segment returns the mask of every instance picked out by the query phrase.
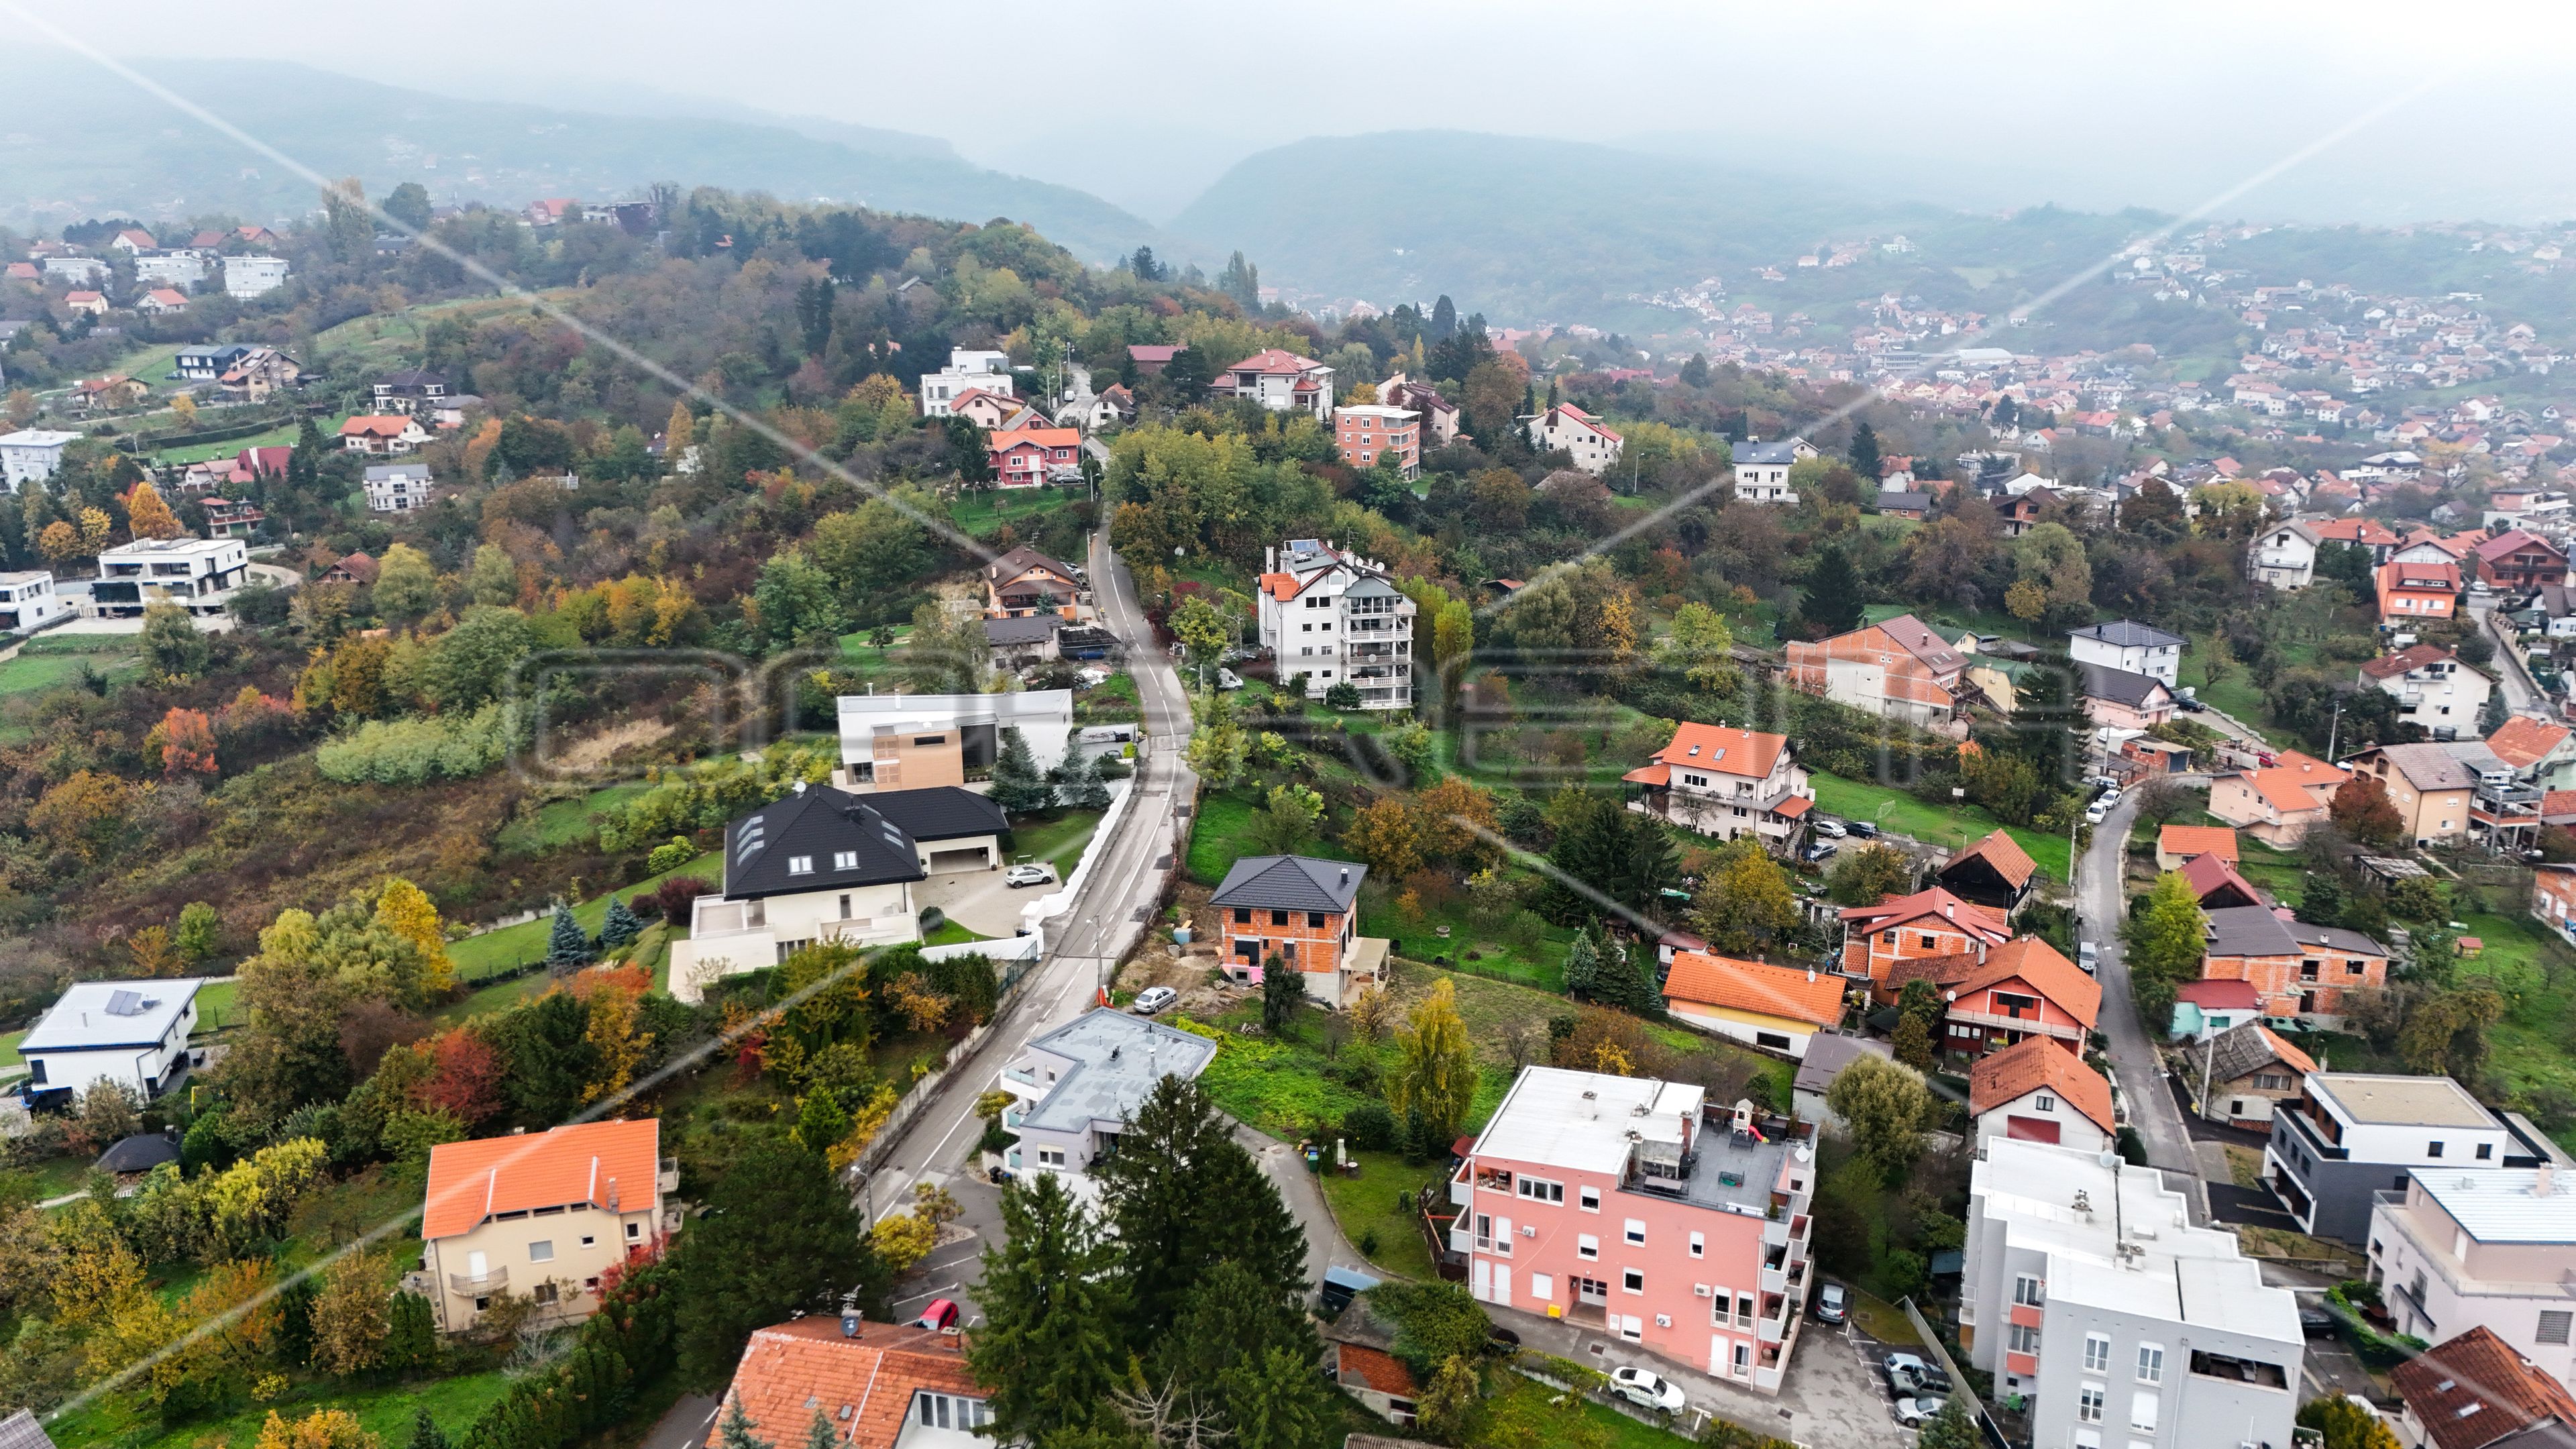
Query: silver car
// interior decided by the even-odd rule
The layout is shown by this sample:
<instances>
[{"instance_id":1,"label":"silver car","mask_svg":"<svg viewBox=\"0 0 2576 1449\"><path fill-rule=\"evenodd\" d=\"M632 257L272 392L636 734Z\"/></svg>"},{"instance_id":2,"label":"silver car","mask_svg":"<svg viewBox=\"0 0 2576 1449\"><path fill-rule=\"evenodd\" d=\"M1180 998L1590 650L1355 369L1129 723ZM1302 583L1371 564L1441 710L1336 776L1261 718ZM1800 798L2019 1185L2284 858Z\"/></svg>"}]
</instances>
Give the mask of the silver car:
<instances>
[{"instance_id":1,"label":"silver car","mask_svg":"<svg viewBox=\"0 0 2576 1449\"><path fill-rule=\"evenodd\" d=\"M1908 1398L1898 1399L1893 1409L1899 1423L1911 1428L1920 1428L1940 1413L1946 1401L1939 1398Z\"/></svg>"},{"instance_id":2,"label":"silver car","mask_svg":"<svg viewBox=\"0 0 2576 1449\"><path fill-rule=\"evenodd\" d=\"M1685 1395L1678 1386L1645 1369L1623 1366L1613 1370L1610 1376L1611 1391L1641 1407L1676 1414L1685 1406Z\"/></svg>"},{"instance_id":3,"label":"silver car","mask_svg":"<svg viewBox=\"0 0 2576 1449\"><path fill-rule=\"evenodd\" d=\"M1177 999L1177 991L1167 986L1152 986L1139 993L1132 1003L1131 1009L1135 1014L1152 1015L1170 1007Z\"/></svg>"}]
</instances>

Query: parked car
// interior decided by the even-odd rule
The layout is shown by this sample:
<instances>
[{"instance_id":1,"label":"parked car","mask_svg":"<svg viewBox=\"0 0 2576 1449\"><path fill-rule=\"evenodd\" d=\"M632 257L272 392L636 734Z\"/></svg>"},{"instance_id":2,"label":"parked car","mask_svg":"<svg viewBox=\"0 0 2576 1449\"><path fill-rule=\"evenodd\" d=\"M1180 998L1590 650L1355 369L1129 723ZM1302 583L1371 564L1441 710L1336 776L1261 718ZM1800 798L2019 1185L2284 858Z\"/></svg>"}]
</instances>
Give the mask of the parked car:
<instances>
[{"instance_id":1,"label":"parked car","mask_svg":"<svg viewBox=\"0 0 2576 1449\"><path fill-rule=\"evenodd\" d=\"M1844 824L1829 818L1819 817L1814 823L1814 828L1819 835L1834 839L1843 839L1848 833Z\"/></svg>"},{"instance_id":2,"label":"parked car","mask_svg":"<svg viewBox=\"0 0 2576 1449\"><path fill-rule=\"evenodd\" d=\"M1821 1283L1813 1314L1818 1322L1841 1325L1847 1320L1848 1304L1847 1291L1842 1284L1828 1281Z\"/></svg>"},{"instance_id":3,"label":"parked car","mask_svg":"<svg viewBox=\"0 0 2576 1449\"><path fill-rule=\"evenodd\" d=\"M2107 802L2098 801L2087 808L2084 818L2087 824L2100 825L2108 815L2110 808Z\"/></svg>"},{"instance_id":4,"label":"parked car","mask_svg":"<svg viewBox=\"0 0 2576 1449\"><path fill-rule=\"evenodd\" d=\"M1610 1377L1612 1391L1641 1407L1676 1414L1685 1406L1685 1396L1678 1386L1645 1369L1623 1366L1613 1370Z\"/></svg>"},{"instance_id":5,"label":"parked car","mask_svg":"<svg viewBox=\"0 0 2576 1449\"><path fill-rule=\"evenodd\" d=\"M1848 822L1848 828L1853 835L1865 839L1876 839L1880 834L1880 828L1875 822L1864 820L1853 820Z\"/></svg>"},{"instance_id":6,"label":"parked car","mask_svg":"<svg viewBox=\"0 0 2576 1449\"><path fill-rule=\"evenodd\" d=\"M1830 842L1816 842L1806 847L1801 853L1801 859L1809 863L1817 863L1836 855L1838 848Z\"/></svg>"},{"instance_id":7,"label":"parked car","mask_svg":"<svg viewBox=\"0 0 2576 1449\"><path fill-rule=\"evenodd\" d=\"M2336 1331L2336 1321L2333 1315L2321 1306L2302 1303L2297 1310L2303 1334L2308 1337L2332 1337Z\"/></svg>"},{"instance_id":8,"label":"parked car","mask_svg":"<svg viewBox=\"0 0 2576 1449\"><path fill-rule=\"evenodd\" d=\"M1217 672L1217 688L1225 691L1240 690L1243 686L1243 680L1232 670L1221 667Z\"/></svg>"},{"instance_id":9,"label":"parked car","mask_svg":"<svg viewBox=\"0 0 2576 1449\"><path fill-rule=\"evenodd\" d=\"M2088 975L2096 974L2098 966L2099 949L2096 942L2089 940L2079 941L2078 965Z\"/></svg>"},{"instance_id":10,"label":"parked car","mask_svg":"<svg viewBox=\"0 0 2576 1449\"><path fill-rule=\"evenodd\" d=\"M1038 864L1018 864L1005 869L1004 876L1006 886L1012 889L1049 884L1055 879L1052 867Z\"/></svg>"},{"instance_id":11,"label":"parked car","mask_svg":"<svg viewBox=\"0 0 2576 1449\"><path fill-rule=\"evenodd\" d=\"M1900 1396L1929 1397L1946 1397L1952 1390L1951 1381L1946 1373L1936 1366L1927 1364L1921 1367L1905 1369L1892 1376L1891 1388Z\"/></svg>"},{"instance_id":12,"label":"parked car","mask_svg":"<svg viewBox=\"0 0 2576 1449\"><path fill-rule=\"evenodd\" d=\"M1915 1354L1900 1352L1890 1352L1882 1356L1881 1369L1892 1386L1896 1385L1899 1374L1918 1372L1930 1368L1927 1361Z\"/></svg>"},{"instance_id":13,"label":"parked car","mask_svg":"<svg viewBox=\"0 0 2576 1449\"><path fill-rule=\"evenodd\" d=\"M2207 708L2206 704L2196 698L2186 695L2177 698L2176 703L2178 709L2183 712L2194 713L2204 712Z\"/></svg>"},{"instance_id":14,"label":"parked car","mask_svg":"<svg viewBox=\"0 0 2576 1449\"><path fill-rule=\"evenodd\" d=\"M1927 1398L1907 1397L1896 1400L1894 1412L1899 1423L1910 1428L1919 1428L1938 1415L1946 1402L1943 1398Z\"/></svg>"},{"instance_id":15,"label":"parked car","mask_svg":"<svg viewBox=\"0 0 2576 1449\"><path fill-rule=\"evenodd\" d=\"M934 1330L946 1330L955 1327L960 1314L959 1306L954 1300L941 1298L933 1300L914 1326Z\"/></svg>"},{"instance_id":16,"label":"parked car","mask_svg":"<svg viewBox=\"0 0 2576 1449\"><path fill-rule=\"evenodd\" d=\"M1152 986L1139 993L1132 1003L1131 1010L1137 1014L1150 1015L1170 1007L1177 999L1177 992L1172 988L1165 986Z\"/></svg>"}]
</instances>

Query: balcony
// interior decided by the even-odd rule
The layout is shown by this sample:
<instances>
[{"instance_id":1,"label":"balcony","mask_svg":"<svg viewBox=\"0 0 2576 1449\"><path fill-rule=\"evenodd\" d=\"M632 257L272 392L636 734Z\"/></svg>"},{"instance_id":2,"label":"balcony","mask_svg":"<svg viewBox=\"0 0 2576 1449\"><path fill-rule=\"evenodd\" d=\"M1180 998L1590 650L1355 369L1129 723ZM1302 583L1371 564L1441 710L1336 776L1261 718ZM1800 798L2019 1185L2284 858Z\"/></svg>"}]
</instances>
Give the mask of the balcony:
<instances>
[{"instance_id":1,"label":"balcony","mask_svg":"<svg viewBox=\"0 0 2576 1449\"><path fill-rule=\"evenodd\" d=\"M450 1291L458 1296L479 1297L494 1294L506 1288L508 1279L507 1266L490 1267L481 1275L454 1273L447 1274Z\"/></svg>"},{"instance_id":2,"label":"balcony","mask_svg":"<svg viewBox=\"0 0 2576 1449\"><path fill-rule=\"evenodd\" d=\"M2348 1160L2349 1154L2347 1149L2328 1143L2316 1127L2289 1104L2285 1102L2276 1108L2275 1120L2288 1122L2310 1152L2317 1157L2330 1160Z\"/></svg>"},{"instance_id":3,"label":"balcony","mask_svg":"<svg viewBox=\"0 0 2576 1449\"><path fill-rule=\"evenodd\" d=\"M1472 1205L1474 1188L1463 1173L1457 1177L1452 1178L1449 1182L1449 1200L1453 1205L1464 1206Z\"/></svg>"},{"instance_id":4,"label":"balcony","mask_svg":"<svg viewBox=\"0 0 2576 1449\"><path fill-rule=\"evenodd\" d=\"M1946 1015L1950 1022L1971 1025L1986 1029L2049 1036L2079 1043L2083 1037L2083 1029L2070 1023L2053 1023L2044 1021L2037 1016L1963 1010L1953 1007Z\"/></svg>"}]
</instances>

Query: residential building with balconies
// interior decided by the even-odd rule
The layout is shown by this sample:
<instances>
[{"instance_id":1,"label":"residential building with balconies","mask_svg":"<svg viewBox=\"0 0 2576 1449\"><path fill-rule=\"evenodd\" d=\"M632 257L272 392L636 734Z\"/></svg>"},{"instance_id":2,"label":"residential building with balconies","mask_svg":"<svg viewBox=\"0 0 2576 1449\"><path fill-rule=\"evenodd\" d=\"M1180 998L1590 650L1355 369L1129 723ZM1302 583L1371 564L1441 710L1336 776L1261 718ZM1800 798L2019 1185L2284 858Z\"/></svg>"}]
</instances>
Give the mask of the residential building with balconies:
<instances>
[{"instance_id":1,"label":"residential building with balconies","mask_svg":"<svg viewBox=\"0 0 2576 1449\"><path fill-rule=\"evenodd\" d=\"M1000 1074L997 1085L1014 1100L1002 1113L1001 1125L1019 1139L1002 1156L1013 1173L1056 1173L1077 1197L1091 1201L1090 1167L1115 1152L1127 1122L1165 1076L1194 1079L1215 1055L1216 1042L1117 1009L1096 1008L1029 1041Z\"/></svg>"},{"instance_id":2,"label":"residential building with balconies","mask_svg":"<svg viewBox=\"0 0 2576 1449\"><path fill-rule=\"evenodd\" d=\"M1762 1393L1777 1393L1794 1349L1811 1280L1809 1212L1817 1176L1812 1126L1766 1115L1745 1100L1728 1107L1708 1103L1699 1085L1532 1066L1524 1069L1448 1184L1457 1215L1447 1230L1452 1250L1465 1256L1469 1289L1477 1300L1571 1321Z\"/></svg>"},{"instance_id":3,"label":"residential building with balconies","mask_svg":"<svg viewBox=\"0 0 2576 1449\"><path fill-rule=\"evenodd\" d=\"M1406 408L1382 405L1343 405L1332 410L1336 439L1343 461L1357 468L1375 467L1383 454L1393 453L1399 460L1406 478L1419 474L1421 446L1420 414Z\"/></svg>"},{"instance_id":4,"label":"residential building with balconies","mask_svg":"<svg viewBox=\"0 0 2576 1449\"><path fill-rule=\"evenodd\" d=\"M2145 1446L2149 1449L2209 1449L2213 1446L2289 1445L2300 1392L2304 1339L2291 1291L2264 1285L2258 1264L2241 1256L2232 1230L2192 1226L2185 1199L2152 1171L2126 1167L2115 1155L2000 1136L1983 1140L1972 1172L1959 1320L1969 1363L1993 1376L1994 1395L2025 1398L2029 1443L2056 1446Z\"/></svg>"},{"instance_id":5,"label":"residential building with balconies","mask_svg":"<svg viewBox=\"0 0 2576 1449\"><path fill-rule=\"evenodd\" d=\"M1380 563L1337 549L1329 540L1299 539L1265 550L1265 566L1256 595L1259 644L1272 651L1276 676L1282 684L1302 675L1307 698L1322 699L1336 683L1350 683L1359 690L1362 709L1411 708L1416 604L1395 587Z\"/></svg>"},{"instance_id":6,"label":"residential building with balconies","mask_svg":"<svg viewBox=\"0 0 2576 1449\"><path fill-rule=\"evenodd\" d=\"M1708 836L1727 839L1750 834L1776 855L1792 852L1802 840L1815 802L1807 771L1797 763L1795 748L1785 735L1687 722L1677 725L1672 741L1652 755L1649 763L1625 774L1622 781L1641 787L1628 808Z\"/></svg>"},{"instance_id":7,"label":"residential building with balconies","mask_svg":"<svg viewBox=\"0 0 2576 1449\"><path fill-rule=\"evenodd\" d=\"M2551 1155L2512 1122L2491 1111L2451 1078L2317 1072L2306 1075L2298 1098L2275 1107L2261 1176L2304 1233L2359 1245L2365 1243L2378 1192L2404 1190L2414 1175L2459 1169L2534 1168Z\"/></svg>"},{"instance_id":8,"label":"residential building with balconies","mask_svg":"<svg viewBox=\"0 0 2576 1449\"><path fill-rule=\"evenodd\" d=\"M2477 735L2479 718L2496 683L2488 674L2458 659L2452 650L2421 642L2398 652L2360 664L2358 683L2375 687L2397 700L2396 716L2403 722L2422 726L2436 742Z\"/></svg>"},{"instance_id":9,"label":"residential building with balconies","mask_svg":"<svg viewBox=\"0 0 2576 1449\"><path fill-rule=\"evenodd\" d=\"M2376 1191L2369 1222L2367 1276L2378 1285L2397 1331L2436 1342L2482 1326L2564 1385L2576 1385L2576 1291L2576 1185L2553 1159L2532 1167L2420 1170L2402 1188Z\"/></svg>"},{"instance_id":10,"label":"residential building with balconies","mask_svg":"<svg viewBox=\"0 0 2576 1449\"><path fill-rule=\"evenodd\" d=\"M436 1145L430 1152L421 1232L423 1269L410 1280L428 1297L441 1332L464 1335L504 1292L532 1302L534 1322L552 1324L579 1320L597 1309L604 1277L621 1264L654 1256L682 1226L681 1206L668 1200L678 1185L677 1161L659 1155L658 1119L581 1122L549 1131Z\"/></svg>"},{"instance_id":11,"label":"residential building with balconies","mask_svg":"<svg viewBox=\"0 0 2576 1449\"><path fill-rule=\"evenodd\" d=\"M147 538L108 548L98 556L98 575L88 588L93 613L105 618L141 618L148 604L165 601L179 605L199 617L224 615L235 593L248 583L248 544L240 538Z\"/></svg>"}]
</instances>

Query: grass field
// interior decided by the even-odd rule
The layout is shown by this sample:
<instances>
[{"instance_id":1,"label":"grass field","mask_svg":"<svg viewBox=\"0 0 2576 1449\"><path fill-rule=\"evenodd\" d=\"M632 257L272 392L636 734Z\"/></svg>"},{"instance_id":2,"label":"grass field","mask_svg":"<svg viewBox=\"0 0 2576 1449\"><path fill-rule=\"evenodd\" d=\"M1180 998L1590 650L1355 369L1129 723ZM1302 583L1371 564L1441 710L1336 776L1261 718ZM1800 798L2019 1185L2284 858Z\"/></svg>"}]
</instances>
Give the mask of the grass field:
<instances>
[{"instance_id":1,"label":"grass field","mask_svg":"<svg viewBox=\"0 0 2576 1449\"><path fill-rule=\"evenodd\" d=\"M101 639L100 646L76 651L37 651L31 646L12 659L0 663L0 696L36 693L78 681L85 666L111 678L134 672L140 663L134 639L127 636L67 636L77 640Z\"/></svg>"},{"instance_id":2,"label":"grass field","mask_svg":"<svg viewBox=\"0 0 2576 1449\"><path fill-rule=\"evenodd\" d=\"M219 458L229 458L246 448L292 445L300 435L301 423L299 419L257 434L211 443L204 443L166 449L152 454L152 463L161 466L181 465ZM336 436L347 415L333 415L314 419L325 439Z\"/></svg>"},{"instance_id":3,"label":"grass field","mask_svg":"<svg viewBox=\"0 0 2576 1449\"><path fill-rule=\"evenodd\" d=\"M1890 831L1956 850L1992 832L1999 823L1983 809L1963 801L1946 808L1928 804L1901 790L1850 780L1820 771L1810 772L1818 804L1825 812L1842 818L1871 820ZM2069 842L2063 835L2007 825L2007 832L2053 880L2063 882L2068 878Z\"/></svg>"},{"instance_id":4,"label":"grass field","mask_svg":"<svg viewBox=\"0 0 2576 1449\"><path fill-rule=\"evenodd\" d=\"M551 930L551 915L540 915L537 919L450 943L449 954L459 978L466 981L543 958ZM534 973L478 990L436 1014L437 1023L449 1026L478 1014L499 1011L542 994L553 983L545 973ZM676 875L695 875L713 885L721 880L722 852L709 852L682 866L615 891L594 896L575 907L574 916L586 931L596 932L603 921L610 896L631 897L654 890L662 881Z\"/></svg>"},{"instance_id":5,"label":"grass field","mask_svg":"<svg viewBox=\"0 0 2576 1449\"><path fill-rule=\"evenodd\" d=\"M1341 1231L1377 1267L1399 1276L1429 1280L1435 1270L1411 1205L1412 1195L1425 1185L1443 1179L1446 1168L1435 1162L1408 1166L1397 1152L1353 1151L1349 1155L1360 1171L1350 1176L1328 1169L1319 1174L1320 1188Z\"/></svg>"},{"instance_id":6,"label":"grass field","mask_svg":"<svg viewBox=\"0 0 2576 1449\"><path fill-rule=\"evenodd\" d=\"M1056 868L1059 881L1074 867L1098 826L1102 811L1065 811L1055 819L1020 823L1013 826L1013 859L1049 864Z\"/></svg>"},{"instance_id":7,"label":"grass field","mask_svg":"<svg viewBox=\"0 0 2576 1449\"><path fill-rule=\"evenodd\" d=\"M513 821L500 831L497 843L508 854L534 855L580 843L593 833L599 818L652 788L641 782L628 782L607 786L579 798L551 802L526 819Z\"/></svg>"}]
</instances>

